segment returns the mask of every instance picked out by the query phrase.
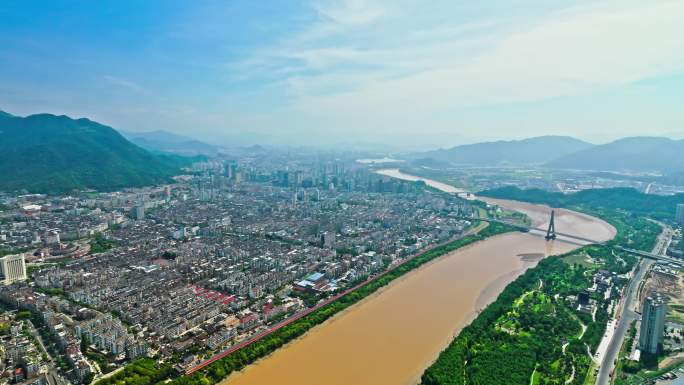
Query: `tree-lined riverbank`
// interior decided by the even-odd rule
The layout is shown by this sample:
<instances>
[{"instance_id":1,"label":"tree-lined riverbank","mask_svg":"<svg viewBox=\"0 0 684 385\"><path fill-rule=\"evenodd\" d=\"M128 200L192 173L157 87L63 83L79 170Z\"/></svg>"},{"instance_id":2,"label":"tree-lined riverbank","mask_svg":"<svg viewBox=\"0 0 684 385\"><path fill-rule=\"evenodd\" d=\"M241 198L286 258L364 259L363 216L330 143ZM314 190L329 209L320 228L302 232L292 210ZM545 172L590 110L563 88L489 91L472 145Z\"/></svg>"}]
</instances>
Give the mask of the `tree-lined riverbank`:
<instances>
[{"instance_id":1,"label":"tree-lined riverbank","mask_svg":"<svg viewBox=\"0 0 684 385\"><path fill-rule=\"evenodd\" d=\"M517 232L497 236L454 251L386 286L380 292L339 315L263 360L228 378L224 383L228 385L271 385L275 379L281 385L310 385L324 383L328 385L365 384L381 385L417 383L426 367L430 365L458 332L475 318L481 309L496 299L508 284L545 256L567 253L578 246L560 242L546 242L543 237ZM582 228L584 236L602 234L607 241L616 231L607 223L577 213L566 212L564 225ZM536 221L548 219L551 208L538 206L535 213ZM430 187L436 187L431 180L424 180ZM391 176L403 178L407 176L399 174Z\"/></svg>"},{"instance_id":2,"label":"tree-lined riverbank","mask_svg":"<svg viewBox=\"0 0 684 385\"><path fill-rule=\"evenodd\" d=\"M508 285L495 302L490 305L467 327L459 334L424 373L421 381L422 385L505 384L583 384L591 368L592 360L589 354L595 352L608 321L610 300L594 295L597 305L592 317L578 310L572 298L593 285L593 276L600 270L623 274L632 270L637 260L633 255L616 252L611 246L618 245L648 251L652 248L660 231L660 227L640 216L640 211L614 210L598 201L574 200L570 207L604 219L617 229L617 235L605 246L587 246L564 255L547 258ZM485 192L484 195L501 199L515 199L554 205L560 203L552 193L535 193L528 197L520 190L501 189L493 193ZM610 299L618 301L620 290L628 281L615 275L613 288L609 292Z\"/></svg>"}]
</instances>

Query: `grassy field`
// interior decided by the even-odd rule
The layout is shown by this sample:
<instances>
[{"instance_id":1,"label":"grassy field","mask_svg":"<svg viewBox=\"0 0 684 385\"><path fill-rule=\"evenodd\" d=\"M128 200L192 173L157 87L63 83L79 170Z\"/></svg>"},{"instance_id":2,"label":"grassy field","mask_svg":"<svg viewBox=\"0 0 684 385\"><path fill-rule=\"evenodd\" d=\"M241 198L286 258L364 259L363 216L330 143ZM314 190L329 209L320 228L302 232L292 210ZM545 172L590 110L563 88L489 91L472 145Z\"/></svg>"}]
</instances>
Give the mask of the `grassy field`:
<instances>
[{"instance_id":1,"label":"grassy field","mask_svg":"<svg viewBox=\"0 0 684 385\"><path fill-rule=\"evenodd\" d=\"M585 378L584 385L594 385L596 382L596 374L597 376L598 366L594 363L592 363L589 369Z\"/></svg>"},{"instance_id":2,"label":"grassy field","mask_svg":"<svg viewBox=\"0 0 684 385\"><path fill-rule=\"evenodd\" d=\"M592 267L596 264L584 253L576 253L563 258L563 261L572 266L576 264L588 268Z\"/></svg>"},{"instance_id":3,"label":"grassy field","mask_svg":"<svg viewBox=\"0 0 684 385\"><path fill-rule=\"evenodd\" d=\"M684 364L684 363L680 362L676 362L662 369L656 370L643 370L633 375L631 375L624 379L616 380L615 385L638 385L646 383L659 377L668 372L680 369Z\"/></svg>"}]
</instances>

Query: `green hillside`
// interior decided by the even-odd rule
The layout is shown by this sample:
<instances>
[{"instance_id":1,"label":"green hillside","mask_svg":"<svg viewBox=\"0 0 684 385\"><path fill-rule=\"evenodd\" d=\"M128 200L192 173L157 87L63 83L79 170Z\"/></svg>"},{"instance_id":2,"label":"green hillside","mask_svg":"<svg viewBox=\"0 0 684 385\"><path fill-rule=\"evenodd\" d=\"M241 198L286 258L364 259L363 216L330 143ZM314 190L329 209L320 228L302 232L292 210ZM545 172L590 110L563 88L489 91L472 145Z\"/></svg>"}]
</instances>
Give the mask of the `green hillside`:
<instances>
[{"instance_id":1,"label":"green hillside","mask_svg":"<svg viewBox=\"0 0 684 385\"><path fill-rule=\"evenodd\" d=\"M3 155L0 159L0 191L26 190L32 192L61 192L88 188L100 190L111 190L126 187L133 187L157 184L169 181L171 176L179 172L181 161L176 157L165 157L154 155L130 143L111 127L105 126L87 119L72 119L66 116L57 116L49 114L40 114L23 117L17 117L7 114L0 114L0 151Z\"/></svg>"},{"instance_id":2,"label":"green hillside","mask_svg":"<svg viewBox=\"0 0 684 385\"><path fill-rule=\"evenodd\" d=\"M589 204L593 207L614 210L622 210L633 214L654 217L652 218L673 220L677 203L684 203L684 193L671 196L647 195L630 188L590 189L571 194L564 194L557 192L550 192L539 189L522 189L515 187L504 187L496 189L482 191L477 195L501 199L507 199L544 204L554 207L580 207Z\"/></svg>"}]
</instances>

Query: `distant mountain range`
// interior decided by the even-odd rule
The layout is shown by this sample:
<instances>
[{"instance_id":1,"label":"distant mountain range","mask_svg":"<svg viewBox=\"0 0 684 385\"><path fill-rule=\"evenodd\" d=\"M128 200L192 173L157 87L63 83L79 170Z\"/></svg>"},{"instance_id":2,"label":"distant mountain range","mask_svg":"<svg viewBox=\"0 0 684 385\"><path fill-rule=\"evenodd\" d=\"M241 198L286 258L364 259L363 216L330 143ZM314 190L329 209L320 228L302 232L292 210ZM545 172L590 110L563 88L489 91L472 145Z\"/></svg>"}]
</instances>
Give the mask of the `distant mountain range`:
<instances>
[{"instance_id":1,"label":"distant mountain range","mask_svg":"<svg viewBox=\"0 0 684 385\"><path fill-rule=\"evenodd\" d=\"M458 146L448 149L443 149L416 154L414 159L420 159L423 163L430 159L441 162L447 162L458 165L489 166L522 165L541 165L563 156L592 147L592 144L571 137L561 136L543 136L520 140L487 142Z\"/></svg>"},{"instance_id":2,"label":"distant mountain range","mask_svg":"<svg viewBox=\"0 0 684 385\"><path fill-rule=\"evenodd\" d=\"M594 145L571 137L555 136L545 136L521 140L488 142L457 146L452 148L414 154L408 157L415 165L439 165L439 167L463 165L482 166L524 166L535 165L558 169L568 169L598 171L615 171L658 172L673 176L684 173L684 162L682 158L684 151L684 140L674 140L662 137L632 137L620 139L606 144Z\"/></svg>"},{"instance_id":3,"label":"distant mountain range","mask_svg":"<svg viewBox=\"0 0 684 385\"><path fill-rule=\"evenodd\" d=\"M87 119L73 119L63 115L39 114L22 117L16 117L4 112L0 112L0 181L0 191L26 190L32 192L62 192L78 189L112 190L127 187L151 185L169 181L171 177L179 172L181 166L188 163L189 159L173 155L155 155L131 143L112 128Z\"/></svg>"},{"instance_id":4,"label":"distant mountain range","mask_svg":"<svg viewBox=\"0 0 684 385\"><path fill-rule=\"evenodd\" d=\"M141 132L132 132L118 131L125 137L133 143L143 148L153 152L162 152L188 156L205 155L213 156L220 152L222 148L218 146L212 145L187 137L164 131L159 131Z\"/></svg>"},{"instance_id":5,"label":"distant mountain range","mask_svg":"<svg viewBox=\"0 0 684 385\"><path fill-rule=\"evenodd\" d=\"M195 160L177 154L190 155L204 154L210 156L218 154L224 149L217 146L163 131L121 134L112 128L87 119L73 119L63 115L39 114L19 118L0 110L0 191L26 190L32 192L61 192L79 189L115 190L124 187L151 185L168 181L171 176L179 172L181 167ZM457 146L452 148L411 154L405 157L415 165L438 168L462 165L486 166L525 166L534 165L560 169L588 170L592 172L653 171L664 173L669 180L684 181L684 141L658 137L631 137L600 145L594 145L571 137L559 136L545 136L521 140L488 142Z\"/></svg>"},{"instance_id":6,"label":"distant mountain range","mask_svg":"<svg viewBox=\"0 0 684 385\"><path fill-rule=\"evenodd\" d=\"M593 146L558 158L547 163L547 167L571 169L609 171L639 171L643 172L656 171L670 174L684 171L684 140L676 140L660 137L632 137L622 139L606 144Z\"/></svg>"}]
</instances>

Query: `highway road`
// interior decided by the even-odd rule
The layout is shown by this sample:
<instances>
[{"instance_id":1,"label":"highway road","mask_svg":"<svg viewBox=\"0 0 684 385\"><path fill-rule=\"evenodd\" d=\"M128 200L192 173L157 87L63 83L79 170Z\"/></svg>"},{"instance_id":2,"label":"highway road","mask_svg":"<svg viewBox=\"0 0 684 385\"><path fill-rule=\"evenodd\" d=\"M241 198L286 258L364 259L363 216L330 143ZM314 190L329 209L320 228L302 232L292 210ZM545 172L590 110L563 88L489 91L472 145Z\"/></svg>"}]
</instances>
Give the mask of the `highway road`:
<instances>
[{"instance_id":1,"label":"highway road","mask_svg":"<svg viewBox=\"0 0 684 385\"><path fill-rule=\"evenodd\" d=\"M622 305L622 314L618 322L616 330L605 354L603 363L599 370L596 383L598 385L608 385L610 382L610 375L614 368L616 359L619 354L621 346L631 323L638 318L638 314L635 313L634 308L637 302L637 291L639 284L643 279L646 273L655 262L654 260L644 259L639 264L639 270L630 282Z\"/></svg>"},{"instance_id":2,"label":"highway road","mask_svg":"<svg viewBox=\"0 0 684 385\"><path fill-rule=\"evenodd\" d=\"M627 290L623 298L621 309L621 314L613 337L610 342L597 376L596 385L609 385L611 382L611 374L614 370L616 361L627 332L631 323L639 317L634 310L638 302L637 291L640 283L644 278L646 273L656 261L649 259L642 259L639 264L639 269L628 285ZM671 241L672 235L672 229L665 225L661 224L663 230L651 254L660 255L664 255Z\"/></svg>"}]
</instances>

